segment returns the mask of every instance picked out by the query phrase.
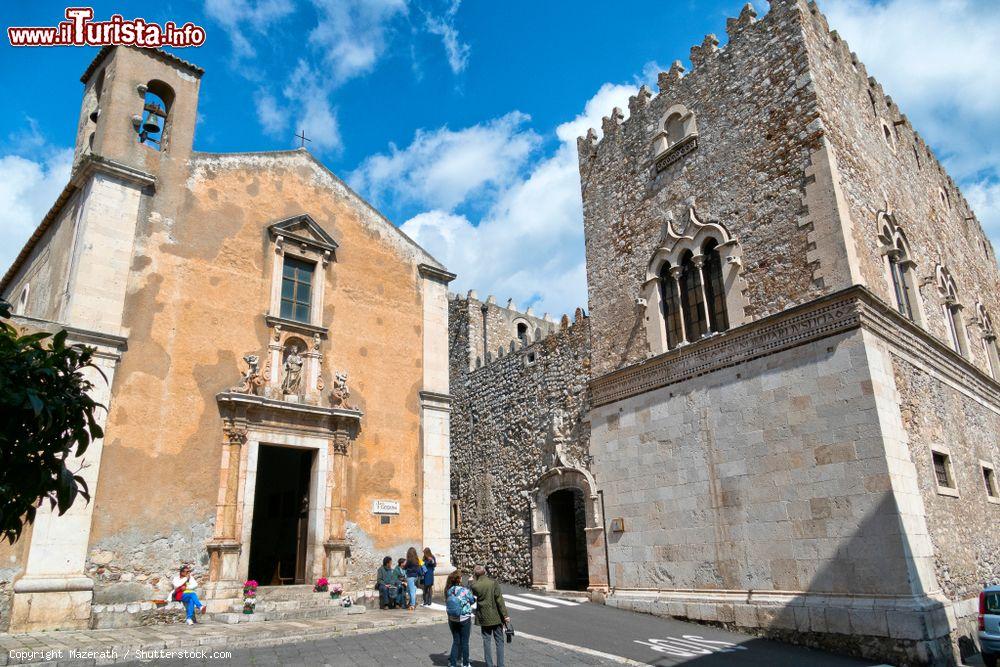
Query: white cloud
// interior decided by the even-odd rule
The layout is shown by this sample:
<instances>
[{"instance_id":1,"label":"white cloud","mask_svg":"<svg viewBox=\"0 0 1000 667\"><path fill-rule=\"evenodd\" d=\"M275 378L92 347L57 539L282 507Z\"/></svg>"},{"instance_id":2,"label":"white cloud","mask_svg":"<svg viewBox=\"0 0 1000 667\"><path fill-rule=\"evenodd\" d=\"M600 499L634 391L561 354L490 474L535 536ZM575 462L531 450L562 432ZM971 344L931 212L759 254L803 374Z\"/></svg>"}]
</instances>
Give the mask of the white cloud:
<instances>
[{"instance_id":1,"label":"white cloud","mask_svg":"<svg viewBox=\"0 0 1000 667\"><path fill-rule=\"evenodd\" d=\"M31 151L43 156L35 160L10 153L0 158L0 273L5 272L39 223L54 203L58 195L68 182L73 155L72 149L54 149L44 146Z\"/></svg>"},{"instance_id":2,"label":"white cloud","mask_svg":"<svg viewBox=\"0 0 1000 667\"><path fill-rule=\"evenodd\" d=\"M533 163L525 176L515 179L499 190L484 214L477 221L451 212L447 206L432 209L405 222L401 228L459 276L453 287L458 290L476 289L483 298L493 292L501 302L511 297L522 308L532 304L538 313L547 312L557 315L587 304L581 198L579 184L576 139L590 127L600 128L602 116L607 116L615 105L627 109L627 98L636 92L637 86L605 83L585 105L582 113L555 129L559 144L553 153ZM412 165L433 172L437 152L411 151L412 146L402 151L394 151L387 159L398 153L431 160L429 165ZM468 188L463 201L479 196L476 188ZM453 202L464 189L456 188L448 202ZM462 137L465 130L451 134ZM491 123L501 124L502 118Z\"/></svg>"},{"instance_id":3,"label":"white cloud","mask_svg":"<svg viewBox=\"0 0 1000 667\"><path fill-rule=\"evenodd\" d=\"M376 203L392 202L400 204L414 204L450 211L474 195L480 197L494 195L514 182L541 138L525 126L530 117L515 111L494 120L457 131L445 127L432 131L418 130L411 144L402 150L391 144L389 153L368 157L349 178L353 186L363 191Z\"/></svg>"},{"instance_id":4,"label":"white cloud","mask_svg":"<svg viewBox=\"0 0 1000 667\"><path fill-rule=\"evenodd\" d=\"M248 38L248 30L262 35L270 24L292 13L294 8L291 0L205 0L205 13L221 25L232 41L235 54L238 58L252 56L254 50Z\"/></svg>"},{"instance_id":5,"label":"white cloud","mask_svg":"<svg viewBox=\"0 0 1000 667\"><path fill-rule=\"evenodd\" d=\"M840 33L865 64L870 75L875 77L943 160L948 170L959 182L994 242L1000 248L1000 199L995 194L1000 173L1000 57L1000 4L992 0L826 0L822 6L832 28Z\"/></svg>"},{"instance_id":6,"label":"white cloud","mask_svg":"<svg viewBox=\"0 0 1000 667\"><path fill-rule=\"evenodd\" d=\"M274 96L267 92L262 90L255 97L255 103L258 120L265 133L271 136L278 136L287 128L288 122L287 114L280 108L277 101Z\"/></svg>"},{"instance_id":7,"label":"white cloud","mask_svg":"<svg viewBox=\"0 0 1000 667\"><path fill-rule=\"evenodd\" d=\"M359 75L370 72L385 51L391 21L407 13L406 0L311 0L318 14L318 23L309 36L309 43L320 53L336 84L342 83Z\"/></svg>"},{"instance_id":8,"label":"white cloud","mask_svg":"<svg viewBox=\"0 0 1000 667\"><path fill-rule=\"evenodd\" d=\"M458 31L455 25L455 18L462 0L453 0L442 17L427 16L426 24L428 32L441 37L447 56L450 67L455 75L464 70L467 64L471 46L460 41Z\"/></svg>"}]
</instances>

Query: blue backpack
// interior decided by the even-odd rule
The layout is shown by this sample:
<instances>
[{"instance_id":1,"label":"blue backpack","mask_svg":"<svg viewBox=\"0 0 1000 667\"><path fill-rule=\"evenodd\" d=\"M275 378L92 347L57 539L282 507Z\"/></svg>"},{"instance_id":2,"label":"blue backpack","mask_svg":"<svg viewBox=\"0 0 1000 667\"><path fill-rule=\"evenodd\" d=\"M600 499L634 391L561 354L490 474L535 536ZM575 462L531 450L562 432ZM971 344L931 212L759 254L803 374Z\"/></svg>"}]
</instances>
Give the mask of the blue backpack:
<instances>
[{"instance_id":1,"label":"blue backpack","mask_svg":"<svg viewBox=\"0 0 1000 667\"><path fill-rule=\"evenodd\" d=\"M471 601L471 594L468 589L457 585L451 587L446 593L446 610L449 617L457 618L472 614Z\"/></svg>"}]
</instances>

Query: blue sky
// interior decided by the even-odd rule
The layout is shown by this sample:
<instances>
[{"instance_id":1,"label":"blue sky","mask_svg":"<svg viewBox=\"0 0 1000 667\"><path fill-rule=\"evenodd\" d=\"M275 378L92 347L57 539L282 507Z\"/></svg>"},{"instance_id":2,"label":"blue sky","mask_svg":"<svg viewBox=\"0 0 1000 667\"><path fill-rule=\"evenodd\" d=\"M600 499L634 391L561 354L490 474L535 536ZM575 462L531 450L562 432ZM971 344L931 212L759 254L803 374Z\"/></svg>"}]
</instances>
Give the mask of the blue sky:
<instances>
[{"instance_id":1,"label":"blue sky","mask_svg":"<svg viewBox=\"0 0 1000 667\"><path fill-rule=\"evenodd\" d=\"M725 39L725 18L739 14L740 1L635 1L613 6L604 2L412 0L176 0L172 2L95 2L96 19L116 13L161 23L193 21L207 29L206 45L178 52L204 69L195 149L205 151L273 150L295 146L294 133L305 128L312 152L461 276L453 285L557 314L587 303L574 138L599 120L674 59L685 60L690 47L710 31ZM1000 49L993 43L1000 32L1000 3L957 0L828 0L820 6L947 164L1000 248ZM78 80L96 48L13 49L4 41L0 48L0 89L10 91L0 112L0 265L7 266L65 182L82 87ZM6 3L0 13L4 25L55 25L62 17L63 6L51 2Z\"/></svg>"}]
</instances>

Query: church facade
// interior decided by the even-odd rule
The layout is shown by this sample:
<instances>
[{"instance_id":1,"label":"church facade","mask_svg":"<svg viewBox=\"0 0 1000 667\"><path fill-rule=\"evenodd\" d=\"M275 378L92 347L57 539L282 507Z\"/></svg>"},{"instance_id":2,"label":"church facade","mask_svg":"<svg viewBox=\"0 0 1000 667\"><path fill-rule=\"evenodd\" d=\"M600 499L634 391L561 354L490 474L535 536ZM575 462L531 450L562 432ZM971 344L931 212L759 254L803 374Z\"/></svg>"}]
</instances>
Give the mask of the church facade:
<instances>
[{"instance_id":1,"label":"church facade","mask_svg":"<svg viewBox=\"0 0 1000 667\"><path fill-rule=\"evenodd\" d=\"M44 512L14 547L0 546L0 615L13 631L88 626L92 604L130 603L165 597L180 562L192 563L210 599L234 599L247 578L266 584L311 583L320 576L365 586L384 555L401 556L407 547L430 547L439 558L439 574L449 572L449 389L447 335L447 284L454 276L304 150L213 155L192 150L202 69L160 51L108 47L86 69L72 179L0 283L0 295L15 306L15 323L30 329L67 328L70 339L96 346L107 381L94 380L105 412L103 441L94 443L81 463L94 498L59 518Z\"/></svg>"},{"instance_id":2,"label":"church facade","mask_svg":"<svg viewBox=\"0 0 1000 667\"><path fill-rule=\"evenodd\" d=\"M629 117L616 108L604 121L601 139L593 132L579 141L591 331L590 468L604 499L610 571L608 605L722 624L898 663L951 664L974 649L979 590L1000 580L1000 500L996 470L1000 462L1000 372L993 319L1000 311L1000 277L993 248L964 197L912 126L813 4L800 0L772 0L769 13L758 20L750 5L728 22L725 48L712 34L690 52L690 73L678 63L660 75L658 95L645 88L629 101Z\"/></svg>"}]
</instances>

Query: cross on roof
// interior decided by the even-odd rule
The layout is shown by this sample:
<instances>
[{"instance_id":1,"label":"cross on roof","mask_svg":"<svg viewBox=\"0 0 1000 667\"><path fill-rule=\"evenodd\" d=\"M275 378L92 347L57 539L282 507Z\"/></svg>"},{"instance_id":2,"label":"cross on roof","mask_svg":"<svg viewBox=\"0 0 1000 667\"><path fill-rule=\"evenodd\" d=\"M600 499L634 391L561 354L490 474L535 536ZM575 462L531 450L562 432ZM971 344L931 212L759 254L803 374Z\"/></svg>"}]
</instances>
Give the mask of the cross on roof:
<instances>
[{"instance_id":1,"label":"cross on roof","mask_svg":"<svg viewBox=\"0 0 1000 667\"><path fill-rule=\"evenodd\" d=\"M299 134L295 135L296 138L300 139L300 147L304 148L305 141L311 142L311 140L306 137L304 133L304 130L300 130Z\"/></svg>"}]
</instances>

